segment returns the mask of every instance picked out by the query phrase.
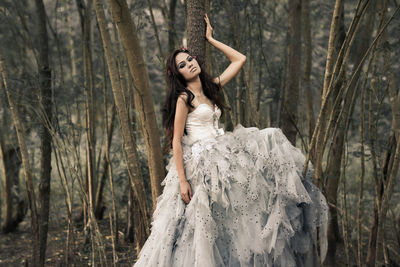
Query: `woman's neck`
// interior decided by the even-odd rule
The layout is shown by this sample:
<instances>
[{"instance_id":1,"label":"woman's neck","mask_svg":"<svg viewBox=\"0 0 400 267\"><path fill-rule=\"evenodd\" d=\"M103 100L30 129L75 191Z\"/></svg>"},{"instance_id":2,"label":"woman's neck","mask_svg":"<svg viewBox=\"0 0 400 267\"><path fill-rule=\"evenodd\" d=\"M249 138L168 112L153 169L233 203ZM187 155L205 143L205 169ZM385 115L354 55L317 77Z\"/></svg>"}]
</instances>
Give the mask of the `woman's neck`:
<instances>
[{"instance_id":1,"label":"woman's neck","mask_svg":"<svg viewBox=\"0 0 400 267\"><path fill-rule=\"evenodd\" d=\"M191 91L195 96L198 95L202 95L203 93L201 81L199 76L196 77L196 78L192 80L187 82L187 89Z\"/></svg>"}]
</instances>

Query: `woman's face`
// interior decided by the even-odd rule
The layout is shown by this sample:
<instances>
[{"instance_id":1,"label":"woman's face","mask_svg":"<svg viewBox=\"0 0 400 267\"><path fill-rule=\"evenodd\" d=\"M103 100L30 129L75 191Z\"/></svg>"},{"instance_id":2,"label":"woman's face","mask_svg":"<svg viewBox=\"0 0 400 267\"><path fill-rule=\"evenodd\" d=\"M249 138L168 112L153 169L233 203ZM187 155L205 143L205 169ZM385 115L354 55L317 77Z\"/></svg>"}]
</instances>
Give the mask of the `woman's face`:
<instances>
[{"instance_id":1,"label":"woman's face","mask_svg":"<svg viewBox=\"0 0 400 267\"><path fill-rule=\"evenodd\" d=\"M178 70L182 75L184 77L186 81L190 81L197 77L200 74L201 70L199 65L196 59L187 53L185 52L181 52L176 55L175 59L175 63Z\"/></svg>"}]
</instances>

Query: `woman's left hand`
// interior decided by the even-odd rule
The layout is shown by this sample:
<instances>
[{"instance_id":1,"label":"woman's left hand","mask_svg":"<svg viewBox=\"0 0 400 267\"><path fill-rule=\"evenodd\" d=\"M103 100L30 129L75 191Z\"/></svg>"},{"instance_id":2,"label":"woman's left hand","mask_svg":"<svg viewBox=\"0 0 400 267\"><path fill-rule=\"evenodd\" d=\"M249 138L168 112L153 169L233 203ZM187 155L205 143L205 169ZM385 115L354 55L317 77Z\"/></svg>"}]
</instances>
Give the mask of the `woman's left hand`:
<instances>
[{"instance_id":1,"label":"woman's left hand","mask_svg":"<svg viewBox=\"0 0 400 267\"><path fill-rule=\"evenodd\" d=\"M211 37L212 39L212 34L213 28L212 28L208 17L207 14L205 14L204 19L206 23L207 28L206 29L206 36L205 36L208 41Z\"/></svg>"}]
</instances>

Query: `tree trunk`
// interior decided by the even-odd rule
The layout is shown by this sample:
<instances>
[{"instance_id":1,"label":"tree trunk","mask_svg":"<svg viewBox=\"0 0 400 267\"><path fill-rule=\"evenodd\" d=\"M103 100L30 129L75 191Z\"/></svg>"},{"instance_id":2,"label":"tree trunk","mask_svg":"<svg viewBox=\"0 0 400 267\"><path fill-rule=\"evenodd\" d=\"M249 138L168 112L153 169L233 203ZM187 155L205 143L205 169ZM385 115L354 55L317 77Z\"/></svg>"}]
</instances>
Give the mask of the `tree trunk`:
<instances>
[{"instance_id":1,"label":"tree trunk","mask_svg":"<svg viewBox=\"0 0 400 267\"><path fill-rule=\"evenodd\" d=\"M307 133L310 142L311 140L312 134L314 130L315 124L314 112L313 105L313 96L312 98L310 79L312 63L312 59L311 28L310 19L309 0L303 0L302 5L303 28L304 50L304 67L303 86L305 94L305 103L307 123Z\"/></svg>"},{"instance_id":2,"label":"tree trunk","mask_svg":"<svg viewBox=\"0 0 400 267\"><path fill-rule=\"evenodd\" d=\"M82 36L83 65L84 75L85 110L86 122L86 167L87 169L85 189L88 196L88 205L87 209L94 211L95 191L95 180L96 182L95 173L95 146L96 142L95 137L94 103L94 78L92 62L91 43L91 22L92 0L88 0L86 6L83 0L76 0L80 17ZM88 225L86 221L84 225Z\"/></svg>"},{"instance_id":3,"label":"tree trunk","mask_svg":"<svg viewBox=\"0 0 400 267\"><path fill-rule=\"evenodd\" d=\"M187 8L186 12L187 16L186 25L187 42L188 48L193 55L197 55L200 63L204 66L205 62L206 50L205 27L204 15L206 12L206 5L205 0L187 0Z\"/></svg>"},{"instance_id":4,"label":"tree trunk","mask_svg":"<svg viewBox=\"0 0 400 267\"><path fill-rule=\"evenodd\" d=\"M362 206L363 202L363 197L365 170L365 152L364 145L365 133L364 135L365 129L364 125L365 123L365 89L368 76L373 56L371 56L368 66L366 77L363 83L361 97L360 127L361 145L361 168L360 183L358 204L357 219L357 239L358 243L357 248L357 260L358 266L362 266L363 262L363 246L362 237L363 235L361 226L362 214L364 210ZM356 50L355 57L354 65L357 66L362 62L362 59L368 48L371 42L371 39L374 28L376 9L376 5L377 1L373 0L370 0L371 2L366 12L367 12L365 20L365 23L361 29L360 33L359 44ZM353 74L357 77L353 80L359 80L360 72ZM349 91L351 88L349 86Z\"/></svg>"},{"instance_id":5,"label":"tree trunk","mask_svg":"<svg viewBox=\"0 0 400 267\"><path fill-rule=\"evenodd\" d=\"M1 187L1 177L3 177L3 189L6 201L7 203L7 198L6 185L6 175L3 152L3 148L1 132L1 127L0 130L0 189ZM2 227L2 214L3 216L2 209L3 211L2 207L3 205L2 202L2 198L3 200L1 189L0 192L0 230ZM0 82L0 89L2 86L2 82Z\"/></svg>"},{"instance_id":6,"label":"tree trunk","mask_svg":"<svg viewBox=\"0 0 400 267\"><path fill-rule=\"evenodd\" d=\"M21 163L21 157L19 148L7 148L0 139L0 165L2 173L3 180L4 204L4 222L1 226L1 232L6 233L12 232L16 230L19 224L23 220L25 213L20 211L19 207L15 207L16 204L20 205L19 203L23 204L13 192L12 187L19 187L18 175Z\"/></svg>"},{"instance_id":7,"label":"tree trunk","mask_svg":"<svg viewBox=\"0 0 400 267\"><path fill-rule=\"evenodd\" d=\"M384 61L384 73L387 78L392 114L392 128L391 138L393 141L393 149L394 153L390 153L388 160L389 164L385 174L386 178L383 182L383 194L380 209L378 209L379 213L377 235L376 251L375 258L375 266L379 261L378 255L380 247L384 250L386 249L382 243L384 239L384 232L386 216L393 191L395 181L398 171L400 163L400 92L397 92L394 75L391 68L392 60L391 56L392 56L391 50L389 45L385 44L383 45ZM385 256L385 265L389 265L389 264ZM397 7L396 13L400 10Z\"/></svg>"},{"instance_id":8,"label":"tree trunk","mask_svg":"<svg viewBox=\"0 0 400 267\"><path fill-rule=\"evenodd\" d=\"M249 126L250 122L257 127L260 127L259 120L259 112L257 108L256 99L256 94L253 89L252 74L251 67L250 70L244 65L241 72L235 77L236 87L236 95L235 99L236 113L236 117L232 119L233 124L241 124L245 126ZM228 15L231 28L233 36L233 39L236 49L240 50L241 45L239 32L241 28L240 21L241 21L239 13L234 10L232 6L230 1L226 0L225 3L226 11ZM246 8L244 16L247 21L248 18ZM250 31L246 31L249 35L248 40L251 36ZM245 28L247 26L242 26Z\"/></svg>"},{"instance_id":9,"label":"tree trunk","mask_svg":"<svg viewBox=\"0 0 400 267\"><path fill-rule=\"evenodd\" d=\"M125 0L110 0L110 2L113 18L118 27L125 52L131 75L133 77L135 88L135 105L139 114L140 119L142 123L142 131L146 146L149 168L151 182L153 205L153 210L155 209L157 197L161 194L161 182L165 175L160 138L154 110L154 105L149 84L148 74L141 47L138 38L135 24L131 17L127 4ZM139 198L139 202L144 200Z\"/></svg>"},{"instance_id":10,"label":"tree trunk","mask_svg":"<svg viewBox=\"0 0 400 267\"><path fill-rule=\"evenodd\" d=\"M330 221L328 227L328 247L327 256L325 262L326 266L335 266L336 262L336 245L340 238L339 233L339 228L337 210L336 208L338 204L337 201L337 189L339 184L340 178L340 168L342 160L343 147L344 143L344 135L338 133L342 133L344 127L341 122L339 127L338 132L333 138L333 146L331 149L331 153L330 160L327 167L326 172L326 177L327 181L326 188L326 194L327 200L330 205L329 207L330 213ZM334 160L338 160L336 164ZM339 168L337 168L337 164L339 164Z\"/></svg>"},{"instance_id":11,"label":"tree trunk","mask_svg":"<svg viewBox=\"0 0 400 267\"><path fill-rule=\"evenodd\" d=\"M336 0L330 28L330 32L328 44L328 51L325 71L324 80L322 91L322 102L326 99L327 89L331 80L333 71L334 63L337 57L337 45L339 36L340 20L341 15L343 12L343 8L344 4L343 0ZM318 186L321 186L322 181L322 177L320 177L322 170L319 169L323 168L319 162L314 162L318 158L322 158L323 151L321 151L320 146L323 141L319 141L324 135L325 124L325 119L327 112L325 109L321 109L321 113L320 117L322 117L319 129L315 129L317 134L316 143L314 148L312 148L313 144L310 144L311 149L309 152L312 160L315 165L315 181Z\"/></svg>"},{"instance_id":12,"label":"tree trunk","mask_svg":"<svg viewBox=\"0 0 400 267\"><path fill-rule=\"evenodd\" d=\"M113 54L109 32L107 30L105 16L101 0L95 0L95 6L98 23L100 30L107 62L117 113L121 128L125 153L131 187L138 205L138 211L137 222L135 225L135 235L139 245L138 250L141 248L146 240L149 230L149 217L143 180L139 163L139 158L136 149L136 144L127 108L128 104L124 98L115 60ZM120 23L121 23L121 20L116 20Z\"/></svg>"},{"instance_id":13,"label":"tree trunk","mask_svg":"<svg viewBox=\"0 0 400 267\"><path fill-rule=\"evenodd\" d=\"M158 48L160 57L161 58L161 62L164 62L165 60L165 55L164 55L160 40L157 26L155 20L152 7L151 2L152 1L148 0L147 1L148 8L150 13L151 23L153 27L155 35Z\"/></svg>"},{"instance_id":14,"label":"tree trunk","mask_svg":"<svg viewBox=\"0 0 400 267\"><path fill-rule=\"evenodd\" d=\"M176 45L175 38L176 40L175 25L176 17L175 12L177 0L171 0L169 4L169 13L168 32L168 43L169 53L170 53L175 49Z\"/></svg>"},{"instance_id":15,"label":"tree trunk","mask_svg":"<svg viewBox=\"0 0 400 267\"><path fill-rule=\"evenodd\" d=\"M205 67L208 73L214 73L214 71L213 67L211 63L211 45L207 42L206 41L205 52ZM205 0L205 13L209 15L210 13L210 0Z\"/></svg>"},{"instance_id":16,"label":"tree trunk","mask_svg":"<svg viewBox=\"0 0 400 267\"><path fill-rule=\"evenodd\" d=\"M332 139L332 141L327 162L327 166L325 171L324 178L326 189L326 195L329 206L330 213L331 215L328 227L328 246L327 257L324 263L328 266L336 266L336 249L337 243L340 239L337 209L336 208L338 204L337 199L337 192L340 179L344 145L345 141L346 123L346 119L342 119L338 124L337 130ZM333 46L330 55L330 60L334 60L343 43L345 36L344 21L343 4L340 8L338 20L336 22L337 32L335 32L335 42L329 44ZM344 85L345 79L343 72L333 91L333 99L335 99L339 90ZM350 99L346 97L344 108L348 110ZM333 120L337 120L339 116L340 110L336 110ZM350 112L346 112L347 115Z\"/></svg>"},{"instance_id":17,"label":"tree trunk","mask_svg":"<svg viewBox=\"0 0 400 267\"><path fill-rule=\"evenodd\" d=\"M39 196L39 239L40 261L38 266L44 266L46 250L49 216L50 192L51 168L51 145L52 139L48 127L52 120L52 102L51 79L51 71L48 58L49 54L48 39L47 31L45 6L42 0L35 0L38 19L39 52L39 59L38 66L39 72L40 100L44 119L43 123L40 127L41 150L40 173Z\"/></svg>"},{"instance_id":18,"label":"tree trunk","mask_svg":"<svg viewBox=\"0 0 400 267\"><path fill-rule=\"evenodd\" d=\"M0 139L0 163L3 179L4 207L4 224L1 225L1 229L3 233L7 233L12 231L14 229L13 225L14 225L12 218L12 183L11 179L13 178L9 174L9 172L12 171L12 167L10 163L12 162L11 155L7 155L4 144ZM0 217L3 215L0 213Z\"/></svg>"},{"instance_id":19,"label":"tree trunk","mask_svg":"<svg viewBox=\"0 0 400 267\"><path fill-rule=\"evenodd\" d=\"M97 219L102 219L105 208L104 204L103 203L103 193L109 166L106 153L104 154L102 162L102 170L103 170L97 187L95 207L95 215ZM108 127L107 136L107 140L105 144L103 145L105 146L104 151L108 151L111 145L112 137L114 129L115 115L115 107L112 107L110 123L107 127Z\"/></svg>"},{"instance_id":20,"label":"tree trunk","mask_svg":"<svg viewBox=\"0 0 400 267\"><path fill-rule=\"evenodd\" d=\"M355 71L354 76L348 87L342 108L342 111L337 110L333 111L335 114L332 120L337 121L337 128L335 129L328 155L327 167L324 175L324 179L326 188L326 194L328 201L331 205L330 207L331 219L328 231L329 246L328 247L328 255L326 263L329 266L335 266L336 262L335 254L336 248L336 243L339 239L338 223L337 218L337 211L335 207L337 206L337 193L340 175L340 169L344 144L344 137L346 134L348 121L351 114L350 107L355 104L351 102L352 96L358 88L358 82L360 72ZM360 33L360 45L356 51L354 65L357 66L363 63L362 61L363 57L367 50L371 41L371 35L373 31L374 17L374 7L372 4L369 8L369 15L365 24ZM333 52L333 54L337 54L341 47L345 37L344 26L344 16L342 11L338 23L339 30L338 28L336 48ZM339 78L334 90L333 88L332 98L335 99L344 80L343 74ZM341 112L343 116L339 116Z\"/></svg>"},{"instance_id":21,"label":"tree trunk","mask_svg":"<svg viewBox=\"0 0 400 267\"><path fill-rule=\"evenodd\" d=\"M287 61L286 83L283 103L281 111L281 127L283 132L291 143L294 145L296 144L298 103L299 91L299 81L301 66L301 13L301 0L293 0L289 1L288 26L288 36Z\"/></svg>"},{"instance_id":22,"label":"tree trunk","mask_svg":"<svg viewBox=\"0 0 400 267\"><path fill-rule=\"evenodd\" d=\"M379 213L384 190L383 184L387 179L387 167L390 159L390 155L394 153L395 146L394 145L395 140L393 135L389 136L388 148L385 154L382 166L383 166L382 171L378 173L375 148L376 150L376 144L377 132L373 133L373 114L372 109L373 105L372 103L373 95L372 91L377 89L377 78L375 78L378 61L379 50L377 48L374 56L373 77L370 87L371 87L370 92L369 136L374 169L375 185L375 192L374 211L370 228L368 246L367 255L365 260L366 266L370 267L375 266L375 260L377 244L377 236L379 220ZM380 4L379 11L380 21L378 29L381 29L385 19L386 19L387 1L382 1ZM385 42L386 36L383 37L378 45L379 46Z\"/></svg>"},{"instance_id":23,"label":"tree trunk","mask_svg":"<svg viewBox=\"0 0 400 267\"><path fill-rule=\"evenodd\" d=\"M380 204L378 211L379 216L378 216L376 232L375 266L382 264L382 260L378 255L382 255L382 251L386 249L384 245L384 239L385 233L384 233L386 217L386 214L389 208L389 204L393 191L394 184L397 173L399 168L400 162L400 137L398 133L400 129L393 128L396 134L391 134L390 139L390 147L391 151L388 154L387 160L383 163L387 164L385 167L385 180L382 181L382 192ZM397 102L397 108L400 104L400 98L394 102ZM385 257L385 265L389 267L389 262L387 262Z\"/></svg>"},{"instance_id":24,"label":"tree trunk","mask_svg":"<svg viewBox=\"0 0 400 267\"><path fill-rule=\"evenodd\" d=\"M71 18L70 17L72 13L71 10L72 10L70 0L68 0L66 3L67 8L68 12L66 12L65 18L67 30L69 53L70 62L71 66L71 73L70 77L72 82L76 84L77 68L76 64L75 47L73 37L73 30L70 22Z\"/></svg>"},{"instance_id":25,"label":"tree trunk","mask_svg":"<svg viewBox=\"0 0 400 267\"><path fill-rule=\"evenodd\" d=\"M127 188L128 194L127 210L126 221L126 227L124 232L125 234L125 241L132 243L134 242L134 236L135 238L134 231L135 226L134 223L134 213L133 206L134 198L133 194L134 194L131 187L129 187Z\"/></svg>"},{"instance_id":26,"label":"tree trunk","mask_svg":"<svg viewBox=\"0 0 400 267\"><path fill-rule=\"evenodd\" d=\"M110 221L111 233L113 237L112 241L114 265L115 266L117 260L116 249L119 243L119 238L118 229L119 225L118 214L116 205L114 185L113 172L112 166L110 158L110 148L113 134L115 117L115 105L113 104L111 108L112 111L110 124L109 121L107 111L105 115L105 132L107 137L105 147L104 156L104 160L103 169L108 171L110 191L111 191L112 213L112 221L111 218L111 211L110 214ZM102 59L103 65L103 90L104 106L104 110L108 111L107 90L107 75L106 64L103 49L103 55ZM104 172L104 178L106 175Z\"/></svg>"},{"instance_id":27,"label":"tree trunk","mask_svg":"<svg viewBox=\"0 0 400 267\"><path fill-rule=\"evenodd\" d=\"M16 103L15 103L7 84L7 74L4 59L2 54L0 52L0 70L3 80L4 87L6 92L15 128L17 133L17 137L19 145L21 151L21 155L25 178L26 186L31 214L31 226L33 238L32 250L33 256L32 256L34 264L39 264L39 236L38 217L36 201L35 193L32 180L32 174L31 167L29 162L29 158L28 149L25 141L23 124L21 122Z\"/></svg>"},{"instance_id":28,"label":"tree trunk","mask_svg":"<svg viewBox=\"0 0 400 267\"><path fill-rule=\"evenodd\" d=\"M333 118L336 110L340 105L343 93L350 87L355 86L358 80L358 76L365 58L363 56L361 64L358 65L353 73L349 85L341 86L338 92L335 92L336 97L333 102L333 106L331 106L332 100L330 97L333 93L340 79L340 76L345 72L346 64L350 50L352 46L361 21L370 2L369 1L363 2L359 0L357 6L353 19L339 52L337 56L334 55L335 50L332 46L337 36L338 25L337 20L343 9L343 1L337 0L332 21L329 43L327 65L326 69L325 78L330 77L329 80L324 81L324 86L322 96L321 110L317 120L316 126L310 144L309 153L307 156L306 164L311 156L315 166L314 179L316 184L320 187L322 187L322 175L323 177L322 164L323 156L328 138L331 133L331 126L336 124L336 122ZM334 56L336 59L334 68L331 68L332 62L328 64L329 61L333 60ZM328 110L330 110L330 116L327 127L326 125L326 119L328 114ZM305 163L304 172L307 168Z\"/></svg>"}]
</instances>

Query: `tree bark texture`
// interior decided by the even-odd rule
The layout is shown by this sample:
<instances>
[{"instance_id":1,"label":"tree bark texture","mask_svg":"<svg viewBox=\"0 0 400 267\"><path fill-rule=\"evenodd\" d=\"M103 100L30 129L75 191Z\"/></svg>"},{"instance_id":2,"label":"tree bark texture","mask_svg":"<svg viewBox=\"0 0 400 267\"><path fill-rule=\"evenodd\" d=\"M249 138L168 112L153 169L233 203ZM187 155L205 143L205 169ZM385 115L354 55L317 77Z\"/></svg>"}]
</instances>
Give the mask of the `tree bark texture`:
<instances>
[{"instance_id":1,"label":"tree bark texture","mask_svg":"<svg viewBox=\"0 0 400 267\"><path fill-rule=\"evenodd\" d=\"M96 194L95 215L97 219L102 219L105 208L103 201L103 197L104 185L105 185L108 171L109 165L106 154L104 154L102 161L102 171L103 169L97 188ZM105 145L104 143L104 151L109 151L111 145L112 137L114 131L115 111L115 107L113 107L111 113L110 124L109 122L107 134L108 133L109 134L105 137L107 138Z\"/></svg>"},{"instance_id":2,"label":"tree bark texture","mask_svg":"<svg viewBox=\"0 0 400 267\"><path fill-rule=\"evenodd\" d=\"M3 177L4 212L4 221L1 225L1 232L6 233L12 232L16 230L18 226L18 224L22 221L25 214L21 212L19 207L20 203L23 204L23 202L19 200L17 194L16 196L14 192L17 187L19 187L18 175L21 163L21 157L19 148L7 148L0 139L0 168L2 172L1 176ZM16 207L15 205L19 205Z\"/></svg>"},{"instance_id":3,"label":"tree bark texture","mask_svg":"<svg viewBox=\"0 0 400 267\"><path fill-rule=\"evenodd\" d=\"M337 215L337 211L335 207L337 206L337 193L340 175L340 169L344 144L344 139L350 114L351 99L355 90L358 90L358 82L360 72L354 72L354 78L348 87L341 113L339 110L335 110L333 120L337 122L337 126L334 132L328 156L327 168L324 174L324 182L326 190L326 195L330 205L331 221L329 226L328 235L329 242L328 255L326 263L330 266L334 266L336 261L335 257L336 243L339 239ZM355 50L355 56L354 65L357 66L363 63L362 59L368 48L371 41L371 35L373 31L374 17L373 12L374 8L372 4L369 8L369 16L366 17L366 22L360 33L360 44L357 50ZM344 17L343 12L341 12L338 23L338 31L335 35L337 40L336 44L332 43L330 44L336 46L335 50L331 52L336 55L341 47L345 38L344 25ZM343 85L344 78L342 73L338 80L332 94L334 100L337 96L337 93ZM340 113L344 114L339 118Z\"/></svg>"},{"instance_id":4,"label":"tree bark texture","mask_svg":"<svg viewBox=\"0 0 400 267\"><path fill-rule=\"evenodd\" d=\"M289 2L288 25L288 37L286 77L286 83L281 115L281 127L283 132L291 143L295 145L296 141L298 112L299 84L301 65L301 7L302 9L301 0L293 0Z\"/></svg>"},{"instance_id":5,"label":"tree bark texture","mask_svg":"<svg viewBox=\"0 0 400 267\"><path fill-rule=\"evenodd\" d=\"M4 145L3 144L3 140L1 134L1 127L0 130L0 187L4 188L2 193L0 189L0 229L2 229L2 218L3 212L2 214L3 208L3 198L2 194L4 191L4 198L6 201L6 203L9 198L10 200L10 196L7 196L7 187L6 182L7 177L6 176L6 172L4 160L4 154L3 149ZM2 83L0 80L0 90L2 87ZM1 179L3 176L3 180L1 184Z\"/></svg>"},{"instance_id":6,"label":"tree bark texture","mask_svg":"<svg viewBox=\"0 0 400 267\"><path fill-rule=\"evenodd\" d=\"M337 108L340 107L341 100L344 92L349 95L350 90L349 88L356 86L358 82L358 76L366 56L363 57L360 63L353 72L350 82L346 83L345 86L337 87L340 77L345 71L348 58L356 35L363 17L370 1L363 2L359 0L356 9L355 14L347 32L346 36L336 58L335 65L333 69L329 83L326 90L322 96L321 110L318 118L316 127L310 145L309 153L313 156L315 163L314 179L316 184L320 187L322 187L322 178L323 174L322 167L322 162L326 144L331 132L332 124L336 129L336 122L333 118ZM335 14L339 12L343 12L343 2L341 7L335 6L334 16L333 20L336 18ZM333 93L335 88L340 88L338 92L335 93L336 98L332 99L330 97ZM327 117L329 110L330 112L330 117L327 126L325 126ZM367 51L367 55L370 50L371 46ZM331 53L335 53L334 49ZM324 74L327 75L328 71ZM329 52L330 48L329 46L328 51ZM376 39L374 41L375 44Z\"/></svg>"},{"instance_id":7,"label":"tree bark texture","mask_svg":"<svg viewBox=\"0 0 400 267\"><path fill-rule=\"evenodd\" d=\"M398 92L395 84L395 80L391 65L392 63L392 57L391 49L388 43L383 43L384 63L384 72L388 80L388 85L390 100L392 111L392 128L391 139L393 139L393 149L395 152L390 154L388 161L389 165L386 172L386 178L382 184L384 188L382 197L381 206L379 212L377 235L377 243L375 259L375 265L380 258L377 257L380 249L386 249L383 244L384 238L384 229L386 218L386 214L389 208L389 203L391 199L394 185L400 163L400 92ZM388 265L387 259L385 257L385 264Z\"/></svg>"},{"instance_id":8,"label":"tree bark texture","mask_svg":"<svg viewBox=\"0 0 400 267\"><path fill-rule=\"evenodd\" d=\"M337 57L337 44L339 40L340 17L343 12L343 8L344 4L343 0L336 0L336 1L332 18L328 46L328 52L326 65L324 79L324 83L322 91L322 102L323 104L327 102L326 99L327 89L329 85L330 81L332 77L333 67ZM316 184L320 187L322 186L322 169L321 162L323 154L322 145L322 139L325 134L325 129L327 112L326 108L321 108L320 115L319 114L320 122L319 127L314 129L313 135L316 135L315 142L315 146L313 146L313 142L311 140L309 152L311 159L315 166L315 173L314 180Z\"/></svg>"},{"instance_id":9,"label":"tree bark texture","mask_svg":"<svg viewBox=\"0 0 400 267\"><path fill-rule=\"evenodd\" d=\"M206 5L205 0L187 0L187 22L186 26L187 32L186 31L187 37L187 42L188 48L193 55L197 55L200 63L204 66L205 62L206 51L205 28L204 14L206 13Z\"/></svg>"},{"instance_id":10,"label":"tree bark texture","mask_svg":"<svg viewBox=\"0 0 400 267\"><path fill-rule=\"evenodd\" d=\"M176 6L177 0L171 0L169 4L169 12L168 31L168 45L169 51L167 52L171 53L176 47L176 34L175 30L176 12Z\"/></svg>"},{"instance_id":11,"label":"tree bark texture","mask_svg":"<svg viewBox=\"0 0 400 267\"><path fill-rule=\"evenodd\" d=\"M134 236L135 238L134 230L135 226L134 221L134 213L133 206L134 198L133 194L134 194L131 187L128 187L127 189L128 193L128 197L126 217L126 227L124 232L125 236L125 241L132 243L134 242Z\"/></svg>"},{"instance_id":12,"label":"tree bark texture","mask_svg":"<svg viewBox=\"0 0 400 267\"><path fill-rule=\"evenodd\" d=\"M376 158L376 145L377 133L373 126L373 118L374 116L372 111L373 103L373 96L372 91L377 90L377 79L375 76L378 63L379 48L375 51L373 67L374 69L372 73L373 77L370 86L371 87L370 92L369 133L370 144L374 170L375 182L375 195L374 212L372 218L369 235L367 255L365 260L366 266L370 267L375 266L375 262L377 242L377 236L379 220L379 214L381 206L381 203L384 191L383 183L387 180L387 167L390 160L390 155L395 152L395 147L394 145L395 139L393 135L389 136L388 147L384 155L383 166L382 170L378 173L378 166ZM380 2L379 13L380 18L379 29L381 28L386 18L387 4L387 0L382 2ZM384 35L377 46L381 46L386 40L386 35Z\"/></svg>"},{"instance_id":13,"label":"tree bark texture","mask_svg":"<svg viewBox=\"0 0 400 267\"><path fill-rule=\"evenodd\" d=\"M70 74L71 80L75 83L76 83L77 71L77 66L76 61L77 63L75 52L75 48L73 36L74 35L72 26L71 25L71 18L72 4L69 2L72 0L68 0L67 2L66 0L66 5L68 12L66 12L65 19L67 30L68 39L69 55L71 67L71 76Z\"/></svg>"},{"instance_id":14,"label":"tree bark texture","mask_svg":"<svg viewBox=\"0 0 400 267\"><path fill-rule=\"evenodd\" d=\"M339 234L338 215L336 208L338 204L337 199L338 188L341 174L341 170L343 155L343 150L345 141L346 123L346 119L341 119L338 125L338 128L332 139L332 141L327 162L327 166L325 171L324 178L326 191L326 195L331 215L328 227L328 248L327 257L324 263L328 266L335 266L336 262L336 246L340 238ZM343 5L337 22L337 32L335 32L335 42L329 44L332 45L331 57L335 57L332 55L337 55L338 51L343 43L345 37L344 20ZM344 84L345 80L344 73L341 73L341 77L333 90L333 98L336 98L336 95L339 90ZM344 108L348 109L350 100L346 98ZM335 121L339 116L339 110L336 110L334 117Z\"/></svg>"},{"instance_id":15,"label":"tree bark texture","mask_svg":"<svg viewBox=\"0 0 400 267\"><path fill-rule=\"evenodd\" d=\"M4 222L1 226L2 233L6 233L10 232L14 224L12 220L12 178L9 173L12 169L13 166L10 166L11 157L7 155L4 144L0 139L0 164L2 173L3 181L4 208ZM3 215L0 213L0 217Z\"/></svg>"},{"instance_id":16,"label":"tree bark texture","mask_svg":"<svg viewBox=\"0 0 400 267\"><path fill-rule=\"evenodd\" d=\"M156 39L159 52L160 58L161 56L161 61L164 62L165 60L165 55L164 55L160 40L160 39L157 26L155 20L154 16L153 11L152 5L150 0L147 0L147 2L148 8L150 13L151 23L153 27Z\"/></svg>"},{"instance_id":17,"label":"tree bark texture","mask_svg":"<svg viewBox=\"0 0 400 267\"><path fill-rule=\"evenodd\" d=\"M49 217L50 195L51 165L51 154L52 148L51 146L52 138L50 133L48 127L52 120L52 101L51 78L51 70L49 64L49 54L48 37L46 25L46 13L44 4L42 0L35 0L36 8L38 19L39 53L38 57L39 59L38 65L40 93L40 103L43 115L43 122L40 128L41 150L40 173L39 196L39 240L40 260L39 265L44 267L46 250Z\"/></svg>"},{"instance_id":18,"label":"tree bark texture","mask_svg":"<svg viewBox=\"0 0 400 267\"><path fill-rule=\"evenodd\" d=\"M135 199L138 204L138 211L137 222L135 225L135 235L139 245L138 249L140 250L147 238L149 231L149 216L143 180L139 163L139 159L136 148L136 144L132 127L127 109L128 105L125 100L123 93L115 59L113 54L110 35L106 27L106 20L101 0L95 0L95 6L97 18L100 30L109 73L118 117L121 128L126 159L130 181L130 183Z\"/></svg>"},{"instance_id":19,"label":"tree bark texture","mask_svg":"<svg viewBox=\"0 0 400 267\"><path fill-rule=\"evenodd\" d=\"M140 119L142 123L142 131L146 146L149 168L151 182L153 205L153 210L155 209L157 197L161 194L161 181L165 176L165 172L163 162L161 145L159 131L156 120L153 101L149 84L149 78L146 65L143 57L143 53L139 41L135 24L131 17L127 4L125 0L110 0L110 4L114 21L116 22L121 38L131 75L133 77L135 88L135 106L139 114Z\"/></svg>"},{"instance_id":20,"label":"tree bark texture","mask_svg":"<svg viewBox=\"0 0 400 267\"><path fill-rule=\"evenodd\" d=\"M85 189L88 196L88 209L94 209L95 193L95 183L96 179L95 170L95 146L96 142L95 137L94 103L94 79L91 43L91 31L92 26L90 13L92 9L92 0L88 0L86 5L83 0L76 0L80 17L82 36L82 49L84 77L85 106L86 128L86 165L87 169Z\"/></svg>"},{"instance_id":21,"label":"tree bark texture","mask_svg":"<svg viewBox=\"0 0 400 267\"><path fill-rule=\"evenodd\" d=\"M304 67L303 86L305 94L305 98L307 125L307 132L310 142L311 140L312 134L314 130L315 124L314 112L313 105L313 97L312 97L310 80L312 63L312 48L310 16L309 4L309 0L303 0L302 5L303 28L304 52Z\"/></svg>"}]
</instances>

